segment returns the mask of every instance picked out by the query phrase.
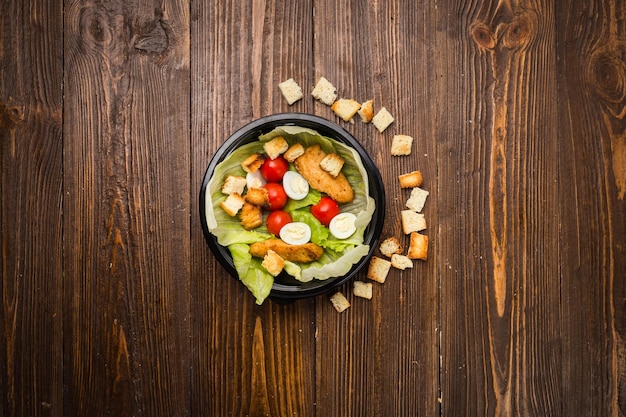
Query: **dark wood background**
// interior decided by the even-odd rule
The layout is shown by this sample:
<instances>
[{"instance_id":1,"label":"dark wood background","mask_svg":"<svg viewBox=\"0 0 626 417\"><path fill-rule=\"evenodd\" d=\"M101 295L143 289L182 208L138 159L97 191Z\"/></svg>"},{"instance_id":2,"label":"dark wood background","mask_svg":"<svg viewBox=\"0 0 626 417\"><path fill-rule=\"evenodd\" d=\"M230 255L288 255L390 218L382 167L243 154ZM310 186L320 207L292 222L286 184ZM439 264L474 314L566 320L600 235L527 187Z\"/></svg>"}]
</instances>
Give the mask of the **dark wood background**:
<instances>
[{"instance_id":1,"label":"dark wood background","mask_svg":"<svg viewBox=\"0 0 626 417\"><path fill-rule=\"evenodd\" d=\"M0 14L0 127L1 201L0 416L589 416L624 417L626 408L626 4L620 0L526 1L430 1L232 0L224 1L142 0L84 1L6 0ZM385 285L375 285L372 301L350 297L352 308L338 315L325 295L286 306L267 302L260 307L240 283L226 275L207 247L199 224L198 192L209 158L231 132L257 117L285 111L308 112L336 121L356 136L378 164L388 192L384 235L399 235L399 213L408 194L398 188L396 175L417 168L423 172L430 195L424 211L428 221L429 259L406 271L392 271ZM397 121L381 135L371 125L343 123L309 94L319 75L330 79L342 97L373 100L393 113ZM288 107L276 85L291 76L304 88L306 98ZM409 134L415 138L412 157L389 158L392 134Z\"/></svg>"}]
</instances>

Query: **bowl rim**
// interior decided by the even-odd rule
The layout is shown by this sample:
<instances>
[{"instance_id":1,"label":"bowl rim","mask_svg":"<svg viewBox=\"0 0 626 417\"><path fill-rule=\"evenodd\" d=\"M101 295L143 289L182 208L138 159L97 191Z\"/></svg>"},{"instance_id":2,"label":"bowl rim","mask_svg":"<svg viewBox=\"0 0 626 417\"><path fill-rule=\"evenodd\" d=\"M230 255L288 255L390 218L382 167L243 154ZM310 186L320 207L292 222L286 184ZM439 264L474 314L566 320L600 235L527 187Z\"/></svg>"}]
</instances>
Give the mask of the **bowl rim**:
<instances>
[{"instance_id":1,"label":"bowl rim","mask_svg":"<svg viewBox=\"0 0 626 417\"><path fill-rule=\"evenodd\" d=\"M279 303L287 303L306 298L310 298L332 291L357 275L368 262L379 243L384 222L386 196L380 171L366 151L353 135L337 124L320 116L304 113L287 112L269 115L254 120L242 126L229 136L219 147L211 158L204 173L199 194L199 210L201 225L205 239L213 255L231 276L240 281L231 256L227 248L217 243L217 238L209 231L206 219L206 188L216 166L240 145L242 140L248 139L245 143L251 142L260 135L268 132L279 126L297 126L309 128L315 130L321 134L343 143L355 149L360 156L363 164L368 174L369 192L370 196L375 199L376 206L370 223L367 227L364 234L364 243L370 245L367 254L348 271L345 275L324 280L315 280L299 285L287 285L275 281L268 297L272 301Z\"/></svg>"}]
</instances>

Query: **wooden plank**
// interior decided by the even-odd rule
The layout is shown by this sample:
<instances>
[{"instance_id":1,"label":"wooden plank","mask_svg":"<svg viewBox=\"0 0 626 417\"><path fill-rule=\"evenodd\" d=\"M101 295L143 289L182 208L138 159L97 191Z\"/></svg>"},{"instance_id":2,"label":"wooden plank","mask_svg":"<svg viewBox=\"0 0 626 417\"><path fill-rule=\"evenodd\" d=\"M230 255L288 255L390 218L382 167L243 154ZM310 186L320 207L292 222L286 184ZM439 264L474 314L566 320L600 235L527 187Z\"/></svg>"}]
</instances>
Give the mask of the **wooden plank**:
<instances>
[{"instance_id":1,"label":"wooden plank","mask_svg":"<svg viewBox=\"0 0 626 417\"><path fill-rule=\"evenodd\" d=\"M566 401L563 405L563 415L626 416L626 310L623 305L626 298L626 213L626 124L624 116L626 69L624 58L626 35L626 6L623 2L593 1L557 6L557 37L560 53L558 66L560 107L559 112L559 160L562 189L560 196L562 263L563 373Z\"/></svg>"},{"instance_id":2,"label":"wooden plank","mask_svg":"<svg viewBox=\"0 0 626 417\"><path fill-rule=\"evenodd\" d=\"M443 415L528 416L560 415L565 393L562 386L560 285L559 212L555 198L560 195L559 179L563 176L555 162L558 156L555 64L554 11L552 2L470 2L458 5L439 4L437 18L441 26L435 51L438 78L436 87L438 161L440 236L438 267L441 281L441 390Z\"/></svg>"},{"instance_id":3,"label":"wooden plank","mask_svg":"<svg viewBox=\"0 0 626 417\"><path fill-rule=\"evenodd\" d=\"M189 165L189 12L186 1L162 1L65 2L65 13L64 226L65 234L64 415L117 415L184 416L189 414L189 275L189 218L190 214Z\"/></svg>"},{"instance_id":4,"label":"wooden plank","mask_svg":"<svg viewBox=\"0 0 626 417\"><path fill-rule=\"evenodd\" d=\"M211 254L202 234L198 212L192 214L192 283L191 294L193 367L191 377L192 415L314 415L314 370L315 366L313 300L282 306L268 301L256 307L254 299L240 282L230 277ZM202 179L211 157L230 134L252 120L265 115L287 111L311 112L312 100L302 100L289 107L276 86L282 81L293 77L306 91L312 80L312 2L287 2L267 0L196 2L192 4L191 48L192 76L191 102L192 106L192 192L199 193Z\"/></svg>"},{"instance_id":5,"label":"wooden plank","mask_svg":"<svg viewBox=\"0 0 626 417\"><path fill-rule=\"evenodd\" d=\"M379 168L385 185L387 207L383 237L396 236L408 248L408 238L402 234L400 215L410 191L400 189L397 175L420 169L425 179L424 188L433 192L424 211L430 228L424 233L431 236L431 261L415 261L413 269L403 271L392 269L383 285L375 283L373 299L369 301L353 297L351 282L340 289L351 301L352 307L340 315L331 306L326 296L317 303L316 315L317 331L317 362L316 401L318 414L328 416L420 415L439 415L438 368L439 359L437 326L438 314L436 259L437 208L436 145L433 133L435 110L432 104L434 73L429 63L429 52L435 45L430 33L434 28L434 8L424 2L373 2L364 7L358 2L317 1L315 5L315 77L325 76L336 86L340 97L362 101L374 99L375 112L385 106L392 114L396 121L381 134L373 125L362 123L357 115L354 124L342 122L324 104L316 103L316 112L336 121L354 135L370 154ZM404 157L390 157L390 144L394 134L407 134L414 138L412 155ZM357 280L368 281L364 270L358 275Z\"/></svg>"},{"instance_id":6,"label":"wooden plank","mask_svg":"<svg viewBox=\"0 0 626 417\"><path fill-rule=\"evenodd\" d=\"M63 412L62 401L62 206L62 160L63 140L61 132L62 114L62 45L55 40L62 38L62 5L53 3L39 4L27 1L17 1L4 4L0 22L0 135L0 232L2 259L0 278L0 379L0 416L61 416Z\"/></svg>"}]
</instances>

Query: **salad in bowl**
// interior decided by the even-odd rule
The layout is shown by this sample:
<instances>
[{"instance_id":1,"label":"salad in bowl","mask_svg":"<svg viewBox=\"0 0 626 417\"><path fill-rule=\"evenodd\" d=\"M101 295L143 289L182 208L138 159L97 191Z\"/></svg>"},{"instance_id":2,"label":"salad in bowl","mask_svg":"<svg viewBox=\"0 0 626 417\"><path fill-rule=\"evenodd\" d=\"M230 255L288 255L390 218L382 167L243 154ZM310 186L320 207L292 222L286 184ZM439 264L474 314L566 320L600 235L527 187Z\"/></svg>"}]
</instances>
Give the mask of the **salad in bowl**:
<instances>
[{"instance_id":1,"label":"salad in bowl","mask_svg":"<svg viewBox=\"0 0 626 417\"><path fill-rule=\"evenodd\" d=\"M290 113L264 117L245 126L230 137L214 155L205 173L200 196L200 215L205 236L212 251L223 266L249 289L259 305L268 298L282 302L318 295L337 287L355 275L366 264L378 242L383 225L385 198L380 174L374 163L355 139L342 128L322 118L305 114Z\"/></svg>"}]
</instances>

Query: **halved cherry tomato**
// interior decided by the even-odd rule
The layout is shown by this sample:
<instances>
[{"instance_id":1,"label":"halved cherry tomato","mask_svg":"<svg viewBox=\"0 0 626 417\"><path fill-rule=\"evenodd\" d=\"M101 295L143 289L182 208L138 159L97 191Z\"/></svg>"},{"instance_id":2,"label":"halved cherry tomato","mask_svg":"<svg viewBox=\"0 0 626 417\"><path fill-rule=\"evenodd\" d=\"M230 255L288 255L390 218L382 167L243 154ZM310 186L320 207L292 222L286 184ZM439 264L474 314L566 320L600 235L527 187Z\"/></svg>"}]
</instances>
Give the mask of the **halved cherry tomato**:
<instances>
[{"instance_id":1,"label":"halved cherry tomato","mask_svg":"<svg viewBox=\"0 0 626 417\"><path fill-rule=\"evenodd\" d=\"M267 230L275 236L279 236L280 231L284 225L293 222L290 214L285 211L281 210L276 210L271 212L268 216L266 220L266 224Z\"/></svg>"},{"instance_id":2,"label":"halved cherry tomato","mask_svg":"<svg viewBox=\"0 0 626 417\"><path fill-rule=\"evenodd\" d=\"M260 168L262 176L269 182L277 182L281 181L284 175L289 169L289 163L284 157L280 155L274 159L266 158Z\"/></svg>"},{"instance_id":3,"label":"halved cherry tomato","mask_svg":"<svg viewBox=\"0 0 626 417\"><path fill-rule=\"evenodd\" d=\"M269 182L263 186L268 192L269 201L269 205L268 209L272 211L282 209L285 205L288 198L283 187L280 183L274 182Z\"/></svg>"},{"instance_id":4,"label":"halved cherry tomato","mask_svg":"<svg viewBox=\"0 0 626 417\"><path fill-rule=\"evenodd\" d=\"M324 195L319 202L311 207L310 211L323 225L328 226L333 217L340 213L340 209L338 203L331 198Z\"/></svg>"}]
</instances>

